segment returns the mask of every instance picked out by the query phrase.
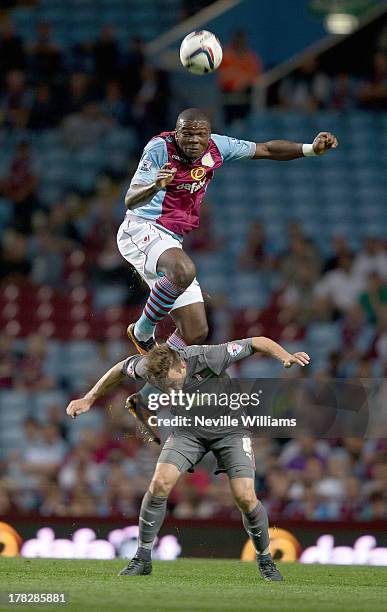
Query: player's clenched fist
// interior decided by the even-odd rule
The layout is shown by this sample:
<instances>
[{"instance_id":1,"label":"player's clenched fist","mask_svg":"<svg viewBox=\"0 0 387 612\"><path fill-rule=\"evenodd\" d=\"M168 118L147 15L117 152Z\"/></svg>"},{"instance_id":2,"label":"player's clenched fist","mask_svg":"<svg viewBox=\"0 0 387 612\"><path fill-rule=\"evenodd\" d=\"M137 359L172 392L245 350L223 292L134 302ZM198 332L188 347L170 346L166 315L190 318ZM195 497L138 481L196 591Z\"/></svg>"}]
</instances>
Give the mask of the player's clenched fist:
<instances>
[{"instance_id":1,"label":"player's clenched fist","mask_svg":"<svg viewBox=\"0 0 387 612\"><path fill-rule=\"evenodd\" d=\"M156 175L155 182L155 186L159 189L165 189L165 187L171 183L174 177L177 170L176 168L170 168L171 164L168 162L162 166Z\"/></svg>"},{"instance_id":2,"label":"player's clenched fist","mask_svg":"<svg viewBox=\"0 0 387 612\"><path fill-rule=\"evenodd\" d=\"M312 145L314 151L316 155L323 155L327 151L332 148L336 148L338 145L338 141L336 137L332 134L328 132L320 132L315 138Z\"/></svg>"},{"instance_id":3,"label":"player's clenched fist","mask_svg":"<svg viewBox=\"0 0 387 612\"><path fill-rule=\"evenodd\" d=\"M285 359L284 364L283 364L285 368L289 368L294 364L300 365L300 366L304 367L304 366L309 364L310 360L310 358L308 354L304 352L297 352L293 354L289 354L289 356L286 361Z\"/></svg>"},{"instance_id":4,"label":"player's clenched fist","mask_svg":"<svg viewBox=\"0 0 387 612\"><path fill-rule=\"evenodd\" d=\"M82 399L77 399L70 402L66 410L67 415L73 418L79 415L88 411L91 407L92 403L85 398L80 398Z\"/></svg>"}]
</instances>

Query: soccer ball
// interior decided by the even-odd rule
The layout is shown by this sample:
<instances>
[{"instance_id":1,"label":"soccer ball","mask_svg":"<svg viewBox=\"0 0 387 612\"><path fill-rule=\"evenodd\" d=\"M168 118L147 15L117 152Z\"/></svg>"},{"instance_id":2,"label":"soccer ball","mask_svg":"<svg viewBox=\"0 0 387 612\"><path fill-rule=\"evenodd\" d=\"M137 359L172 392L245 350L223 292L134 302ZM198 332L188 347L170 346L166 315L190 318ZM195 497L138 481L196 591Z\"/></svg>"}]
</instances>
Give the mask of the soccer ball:
<instances>
[{"instance_id":1,"label":"soccer ball","mask_svg":"<svg viewBox=\"0 0 387 612\"><path fill-rule=\"evenodd\" d=\"M212 33L205 30L193 32L187 35L182 42L180 48L180 58L182 65L188 69L192 73L198 75L214 72L220 66L223 56L221 44L216 36Z\"/></svg>"}]
</instances>

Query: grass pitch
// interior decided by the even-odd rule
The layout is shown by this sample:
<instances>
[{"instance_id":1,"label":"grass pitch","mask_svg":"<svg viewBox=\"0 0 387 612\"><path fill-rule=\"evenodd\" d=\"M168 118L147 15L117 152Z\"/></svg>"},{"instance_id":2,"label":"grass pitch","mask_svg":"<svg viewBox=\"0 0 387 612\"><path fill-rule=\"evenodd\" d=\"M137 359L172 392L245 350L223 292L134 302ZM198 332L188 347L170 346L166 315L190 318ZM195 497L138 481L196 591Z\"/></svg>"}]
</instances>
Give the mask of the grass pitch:
<instances>
[{"instance_id":1,"label":"grass pitch","mask_svg":"<svg viewBox=\"0 0 387 612\"><path fill-rule=\"evenodd\" d=\"M240 561L184 559L173 562L155 562L152 575L141 577L118 577L117 574L125 564L122 560L106 561L60 560L9 558L0 558L0 591L29 592L68 592L70 603L66 605L24 606L18 609L49 610L108 612L128 610L150 612L248 612L252 611L309 612L342 611L363 612L370 610L374 612L387 611L386 596L387 568L363 566L335 566L284 564L280 565L285 581L280 583L266 583L259 578L255 563L244 563Z\"/></svg>"}]
</instances>

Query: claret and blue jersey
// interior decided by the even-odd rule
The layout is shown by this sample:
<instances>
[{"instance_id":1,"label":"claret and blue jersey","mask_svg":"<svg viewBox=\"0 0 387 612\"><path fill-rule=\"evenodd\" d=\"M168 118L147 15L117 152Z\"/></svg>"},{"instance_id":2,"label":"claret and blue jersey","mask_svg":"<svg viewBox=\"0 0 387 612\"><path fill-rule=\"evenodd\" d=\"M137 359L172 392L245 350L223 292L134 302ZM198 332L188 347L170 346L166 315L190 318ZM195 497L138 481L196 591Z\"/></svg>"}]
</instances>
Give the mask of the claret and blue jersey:
<instances>
[{"instance_id":1,"label":"claret and blue jersey","mask_svg":"<svg viewBox=\"0 0 387 612\"><path fill-rule=\"evenodd\" d=\"M214 175L214 171L226 162L244 159L251 159L255 153L255 143L222 135L212 134L205 152L195 161L189 160L183 156L175 140L174 132L165 132L149 141L145 148L137 170L131 181L131 185L152 183L155 179L158 170L167 162L177 169L173 181L164 189L155 194L151 201L137 208L129 213L151 220L178 237L182 237L199 226L200 206L208 186Z\"/></svg>"}]
</instances>

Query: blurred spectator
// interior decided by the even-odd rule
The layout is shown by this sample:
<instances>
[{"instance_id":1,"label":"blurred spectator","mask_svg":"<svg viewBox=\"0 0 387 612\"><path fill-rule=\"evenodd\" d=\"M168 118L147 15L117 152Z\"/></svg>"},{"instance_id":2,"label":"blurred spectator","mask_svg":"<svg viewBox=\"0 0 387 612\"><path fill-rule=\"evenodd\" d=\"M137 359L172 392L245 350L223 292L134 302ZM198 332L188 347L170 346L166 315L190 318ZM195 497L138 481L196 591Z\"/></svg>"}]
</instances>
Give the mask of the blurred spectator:
<instances>
[{"instance_id":1,"label":"blurred spectator","mask_svg":"<svg viewBox=\"0 0 387 612\"><path fill-rule=\"evenodd\" d=\"M344 256L348 256L352 257L352 252L348 244L348 241L346 237L341 235L334 235L331 240L331 253L330 257L326 261L323 270L325 273L338 267L340 257Z\"/></svg>"},{"instance_id":2,"label":"blurred spectator","mask_svg":"<svg viewBox=\"0 0 387 612\"><path fill-rule=\"evenodd\" d=\"M125 58L123 60L120 77L121 84L123 92L132 102L141 85L142 80L141 73L145 63L145 45L143 40L139 37L133 37L130 42L128 51Z\"/></svg>"},{"instance_id":3,"label":"blurred spectator","mask_svg":"<svg viewBox=\"0 0 387 612\"><path fill-rule=\"evenodd\" d=\"M285 108L305 112L311 112L328 106L329 101L331 94L331 84L328 76L319 70L318 61L316 57L310 56L298 70L290 76L285 78L281 83L279 89L279 95L280 105Z\"/></svg>"},{"instance_id":4,"label":"blurred spectator","mask_svg":"<svg viewBox=\"0 0 387 612\"><path fill-rule=\"evenodd\" d=\"M315 293L317 297L321 297L328 298L336 309L341 312L345 311L355 304L359 295L362 290L364 285L363 280L354 274L352 258L346 255L339 258L338 266L335 269L328 272L315 284Z\"/></svg>"},{"instance_id":5,"label":"blurred spectator","mask_svg":"<svg viewBox=\"0 0 387 612\"><path fill-rule=\"evenodd\" d=\"M2 240L2 248L0 258L0 280L6 279L10 281L25 279L28 277L31 269L31 262L28 256L26 239L24 235L17 233L13 230L7 230L3 233Z\"/></svg>"},{"instance_id":6,"label":"blurred spectator","mask_svg":"<svg viewBox=\"0 0 387 612\"><path fill-rule=\"evenodd\" d=\"M45 22L40 22L37 27L36 37L36 41L28 46L28 51L35 81L40 80L51 83L55 82L59 83L62 75L63 77L63 63L61 50L58 46L52 39L51 27L49 23Z\"/></svg>"},{"instance_id":7,"label":"blurred spectator","mask_svg":"<svg viewBox=\"0 0 387 612\"><path fill-rule=\"evenodd\" d=\"M28 122L29 112L32 102L32 91L27 87L25 73L19 70L12 70L6 74L5 81L5 89L3 94L0 99L0 105L3 123L10 128L25 128Z\"/></svg>"},{"instance_id":8,"label":"blurred spectator","mask_svg":"<svg viewBox=\"0 0 387 612\"><path fill-rule=\"evenodd\" d=\"M12 70L22 71L25 69L26 61L26 57L23 43L21 38L17 33L14 25L10 19L4 17L0 25L0 78L2 84L5 74Z\"/></svg>"},{"instance_id":9,"label":"blurred spectator","mask_svg":"<svg viewBox=\"0 0 387 612\"><path fill-rule=\"evenodd\" d=\"M111 118L118 124L125 125L129 122L130 112L128 101L124 98L119 81L115 80L110 80L106 83L104 100L102 103L102 111L107 117Z\"/></svg>"},{"instance_id":10,"label":"blurred spectator","mask_svg":"<svg viewBox=\"0 0 387 612\"><path fill-rule=\"evenodd\" d=\"M355 79L345 72L340 72L333 78L330 105L334 109L341 111L345 111L350 110L356 107L357 87Z\"/></svg>"},{"instance_id":11,"label":"blurred spectator","mask_svg":"<svg viewBox=\"0 0 387 612\"><path fill-rule=\"evenodd\" d=\"M94 60L96 73L100 82L105 83L109 80L115 79L119 71L119 49L115 34L114 27L108 24L103 26L99 36L95 42L94 47Z\"/></svg>"},{"instance_id":12,"label":"blurred spectator","mask_svg":"<svg viewBox=\"0 0 387 612\"><path fill-rule=\"evenodd\" d=\"M91 148L96 148L100 145L102 138L106 135L107 131L111 124L107 118L103 116L100 106L97 103L91 102L84 106L80 112L75 112L67 116L63 122L63 139L66 146L76 149Z\"/></svg>"},{"instance_id":13,"label":"blurred spectator","mask_svg":"<svg viewBox=\"0 0 387 612\"><path fill-rule=\"evenodd\" d=\"M257 270L261 269L265 266L266 250L266 240L263 225L257 221L250 224L247 236L246 247L239 260L239 267L250 270Z\"/></svg>"},{"instance_id":14,"label":"blurred spectator","mask_svg":"<svg viewBox=\"0 0 387 612\"><path fill-rule=\"evenodd\" d=\"M54 287L61 287L61 283L64 261L62 249L55 236L47 227L36 232L31 246L33 257L32 261L31 278L33 282L39 285L50 285Z\"/></svg>"},{"instance_id":15,"label":"blurred spectator","mask_svg":"<svg viewBox=\"0 0 387 612\"><path fill-rule=\"evenodd\" d=\"M165 129L165 118L167 114L169 90L168 75L162 71L157 70L148 65L144 65L141 70L141 85L134 99L132 112L134 124L137 133L138 147L142 149L143 143L158 133Z\"/></svg>"},{"instance_id":16,"label":"blurred spectator","mask_svg":"<svg viewBox=\"0 0 387 612\"><path fill-rule=\"evenodd\" d=\"M57 125L59 120L59 116L57 107L57 103L53 95L52 90L48 84L44 83L39 83L36 88L35 95L29 115L28 127L34 130L43 130L51 128Z\"/></svg>"},{"instance_id":17,"label":"blurred spectator","mask_svg":"<svg viewBox=\"0 0 387 612\"><path fill-rule=\"evenodd\" d=\"M377 238L367 238L364 243L364 247L356 254L353 266L353 271L356 276L364 282L370 274L375 273L379 275L383 280L387 280L387 252L384 248L381 240Z\"/></svg>"},{"instance_id":18,"label":"blurred spectator","mask_svg":"<svg viewBox=\"0 0 387 612\"><path fill-rule=\"evenodd\" d=\"M371 79L360 88L359 95L359 99L363 107L374 110L385 110L387 105L387 53L380 51L373 56L373 67Z\"/></svg>"},{"instance_id":19,"label":"blurred spectator","mask_svg":"<svg viewBox=\"0 0 387 612\"><path fill-rule=\"evenodd\" d=\"M31 334L27 339L25 351L18 365L18 368L15 374L15 388L21 390L38 391L42 391L54 388L55 382L51 376L46 375L45 371L45 367L47 356L47 346L43 337L36 334ZM52 432L47 430L44 436L48 441L53 439Z\"/></svg>"},{"instance_id":20,"label":"blurred spectator","mask_svg":"<svg viewBox=\"0 0 387 612\"><path fill-rule=\"evenodd\" d=\"M85 105L92 101L92 95L89 76L83 72L75 72L70 75L68 86L65 92L64 99L62 103L62 113L65 115L81 112Z\"/></svg>"},{"instance_id":21,"label":"blurred spectator","mask_svg":"<svg viewBox=\"0 0 387 612\"><path fill-rule=\"evenodd\" d=\"M0 332L0 389L11 389L13 384L13 377L17 362L13 344L14 342L12 337L3 332Z\"/></svg>"},{"instance_id":22,"label":"blurred spectator","mask_svg":"<svg viewBox=\"0 0 387 612\"><path fill-rule=\"evenodd\" d=\"M7 175L2 184L2 190L5 196L14 203L14 221L13 225L16 230L22 233L27 234L31 232L31 227L32 217L34 213L39 207L39 202L36 193L38 181L35 171L33 167L33 162L28 142L22 141L18 146Z\"/></svg>"},{"instance_id":23,"label":"blurred spectator","mask_svg":"<svg viewBox=\"0 0 387 612\"><path fill-rule=\"evenodd\" d=\"M366 289L360 296L360 303L370 323L377 323L379 312L383 305L387 305L387 282L382 279L375 271L369 275Z\"/></svg>"},{"instance_id":24,"label":"blurred spectator","mask_svg":"<svg viewBox=\"0 0 387 612\"><path fill-rule=\"evenodd\" d=\"M242 31L236 31L229 44L224 50L223 55L223 59L218 71L219 77L219 83L222 94L222 101L224 116L224 120L227 125L238 119L244 119L250 110L252 97L253 88L262 72L262 67L261 60L253 49L249 48L246 33Z\"/></svg>"}]
</instances>

